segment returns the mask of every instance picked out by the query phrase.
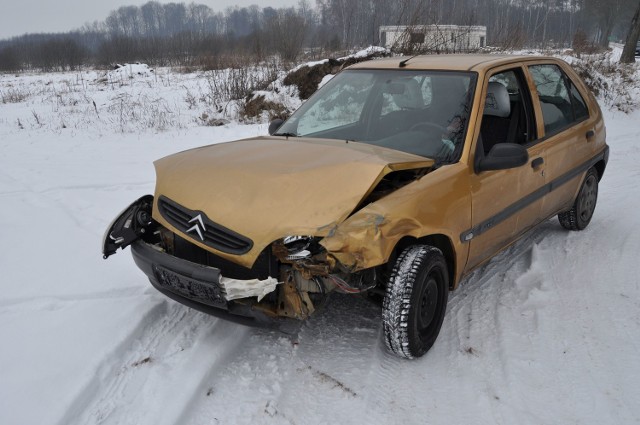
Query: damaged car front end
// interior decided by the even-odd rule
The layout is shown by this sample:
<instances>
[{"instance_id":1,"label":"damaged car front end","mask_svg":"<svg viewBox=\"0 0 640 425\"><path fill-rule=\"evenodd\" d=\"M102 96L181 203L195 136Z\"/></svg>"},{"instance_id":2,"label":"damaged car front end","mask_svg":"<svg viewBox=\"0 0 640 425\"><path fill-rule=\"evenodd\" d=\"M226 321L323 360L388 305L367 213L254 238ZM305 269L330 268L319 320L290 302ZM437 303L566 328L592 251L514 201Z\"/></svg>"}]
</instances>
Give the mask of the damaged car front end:
<instances>
[{"instance_id":1,"label":"damaged car front end","mask_svg":"<svg viewBox=\"0 0 640 425\"><path fill-rule=\"evenodd\" d=\"M339 225L361 207L404 185L417 180L431 169L433 161L410 156L407 162L384 164L389 160L397 160L397 154L391 153L390 159L371 154L369 147L357 155L366 163L355 172L349 160L344 160L346 172L336 172L332 178L338 180L359 175L370 179L365 190L361 184L347 200L341 198L339 206L327 201L324 208L313 207L307 197L323 197L314 193L314 185L308 183L295 188L299 176L286 173L289 187L300 196L299 203L310 207L305 212L294 214L285 222L279 218L287 215L285 210L273 211L273 207L263 209L261 217L250 219L255 210L236 211L237 218L234 223L244 234L221 225L209 217L214 206L226 197L220 186L219 198L212 200L212 206L201 204L195 209L185 207L183 199L180 180L174 172L167 184L159 175L158 190L155 199L151 194L140 198L122 212L109 227L103 242L103 254L105 258L130 245L135 263L147 276L155 288L167 296L192 308L245 325L275 327L287 332L294 329L324 303L329 293L335 291L352 294L362 293L378 287L383 273L379 267L363 267L355 262L343 264L323 245L340 234ZM254 203L273 181L260 179L258 175L252 183ZM369 232L376 233L384 219L371 220ZM262 144L262 148L281 141L249 140L243 143ZM317 185L316 190L323 191L328 177ZM171 193L181 199L180 203L162 193ZM242 189L236 189L235 196L244 197ZM155 165L159 170L166 165L161 161ZM195 176L190 172L184 179L189 181ZM318 160L317 167L324 168L325 164ZM191 152L178 155L203 155Z\"/></svg>"},{"instance_id":2,"label":"damaged car front end","mask_svg":"<svg viewBox=\"0 0 640 425\"><path fill-rule=\"evenodd\" d=\"M432 243L449 261L446 272L454 282L464 262L456 263L453 245L462 243L448 229L469 226L469 195L464 180L457 177L463 168L459 163L468 126L476 74L464 71L365 69L345 70L328 83L270 135L190 149L155 161L156 191L135 201L109 226L102 245L105 258L130 245L135 262L159 292L194 309L243 324L276 327L284 331L293 330L322 306L332 292L386 296L388 283L396 271L394 263L406 248L420 240ZM430 306L434 296L425 294L429 333L436 335L441 326L449 279L439 281L437 308Z\"/></svg>"}]
</instances>

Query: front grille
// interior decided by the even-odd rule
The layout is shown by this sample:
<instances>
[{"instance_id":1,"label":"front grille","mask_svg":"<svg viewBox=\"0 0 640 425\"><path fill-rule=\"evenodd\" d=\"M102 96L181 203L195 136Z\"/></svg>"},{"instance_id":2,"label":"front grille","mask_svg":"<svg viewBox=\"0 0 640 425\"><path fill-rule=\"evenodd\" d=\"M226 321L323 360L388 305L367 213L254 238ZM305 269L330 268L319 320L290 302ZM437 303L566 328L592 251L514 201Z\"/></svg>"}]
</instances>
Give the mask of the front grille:
<instances>
[{"instance_id":1,"label":"front grille","mask_svg":"<svg viewBox=\"0 0 640 425\"><path fill-rule=\"evenodd\" d=\"M222 276L230 278L245 280L254 279L264 280L271 276L277 278L280 276L279 265L275 257L272 253L270 246L263 250L257 258L252 267L248 268L232 262L210 252L192 243L188 240L176 234L173 234L172 242L168 251L171 255L194 263L201 264L216 268L220 270Z\"/></svg>"},{"instance_id":2,"label":"front grille","mask_svg":"<svg viewBox=\"0 0 640 425\"><path fill-rule=\"evenodd\" d=\"M178 204L164 196L160 196L158 200L158 208L162 216L182 233L188 237L220 251L232 254L243 254L249 251L253 247L253 242L249 239L231 230L208 219L203 212L191 210ZM198 220L193 220L200 215L203 227ZM203 239L199 238L201 233ZM195 225L199 229L194 229Z\"/></svg>"}]
</instances>

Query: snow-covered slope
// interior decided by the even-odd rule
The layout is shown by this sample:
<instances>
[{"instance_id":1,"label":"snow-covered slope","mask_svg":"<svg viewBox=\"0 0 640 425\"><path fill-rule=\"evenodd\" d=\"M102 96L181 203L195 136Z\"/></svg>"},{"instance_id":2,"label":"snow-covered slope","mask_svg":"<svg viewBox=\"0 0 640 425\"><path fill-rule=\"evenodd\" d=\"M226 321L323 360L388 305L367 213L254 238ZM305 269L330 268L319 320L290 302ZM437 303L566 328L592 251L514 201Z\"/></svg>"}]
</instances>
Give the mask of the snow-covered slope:
<instances>
[{"instance_id":1,"label":"snow-covered slope","mask_svg":"<svg viewBox=\"0 0 640 425\"><path fill-rule=\"evenodd\" d=\"M381 340L380 308L361 299L338 295L292 337L274 331L249 329L202 314L168 300L151 288L125 251L104 262L100 255L100 240L107 224L130 201L154 190L153 160L181 149L267 133L266 125L197 127L197 121L183 116L182 124L156 134L155 129L121 131L106 119L118 114L82 119L90 102L76 116L67 109L72 106L38 102L35 96L20 102L0 104L0 424L607 424L640 423L640 276L635 268L640 257L640 115L606 112L610 162L601 186L595 217L585 232L565 233L555 219L545 223L476 273L451 294L446 319L435 347L419 361L404 361L388 355ZM161 79L184 81L192 76L143 76L145 84L175 90ZM5 94L9 79L15 89L30 90L18 78L5 76L0 81ZM107 86L103 95L90 91L89 97L109 100L116 88ZM60 76L31 76L27 80L54 80ZM168 97L181 102L181 85ZM79 125L59 126L59 116Z\"/></svg>"}]
</instances>

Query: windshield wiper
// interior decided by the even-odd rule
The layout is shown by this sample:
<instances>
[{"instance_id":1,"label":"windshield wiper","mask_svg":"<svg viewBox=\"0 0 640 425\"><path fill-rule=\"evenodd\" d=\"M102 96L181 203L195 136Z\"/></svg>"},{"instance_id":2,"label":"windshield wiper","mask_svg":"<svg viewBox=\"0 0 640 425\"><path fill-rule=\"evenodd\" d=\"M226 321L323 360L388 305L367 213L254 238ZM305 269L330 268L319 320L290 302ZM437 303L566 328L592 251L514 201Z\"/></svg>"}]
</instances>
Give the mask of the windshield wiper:
<instances>
[{"instance_id":1,"label":"windshield wiper","mask_svg":"<svg viewBox=\"0 0 640 425\"><path fill-rule=\"evenodd\" d=\"M281 133L273 133L272 136L277 136L294 137L299 137L298 134L289 132L285 132Z\"/></svg>"}]
</instances>

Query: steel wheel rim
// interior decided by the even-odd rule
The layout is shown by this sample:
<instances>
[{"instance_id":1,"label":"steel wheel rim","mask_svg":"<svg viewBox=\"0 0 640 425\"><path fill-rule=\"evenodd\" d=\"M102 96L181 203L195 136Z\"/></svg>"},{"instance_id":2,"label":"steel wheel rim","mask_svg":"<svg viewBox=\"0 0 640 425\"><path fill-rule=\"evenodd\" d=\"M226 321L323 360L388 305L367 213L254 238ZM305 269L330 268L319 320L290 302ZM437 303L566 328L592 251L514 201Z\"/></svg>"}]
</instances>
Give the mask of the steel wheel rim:
<instances>
[{"instance_id":1,"label":"steel wheel rim","mask_svg":"<svg viewBox=\"0 0 640 425\"><path fill-rule=\"evenodd\" d=\"M438 275L433 271L427 278L425 283L422 287L421 295L418 299L417 310L417 318L418 330L420 334L428 333L429 329L434 322L438 308L439 300Z\"/></svg>"},{"instance_id":2,"label":"steel wheel rim","mask_svg":"<svg viewBox=\"0 0 640 425\"><path fill-rule=\"evenodd\" d=\"M581 197L579 202L578 209L578 215L583 222L587 222L592 216L595 208L597 197L597 183L596 179L594 175L589 175L585 181Z\"/></svg>"}]
</instances>

